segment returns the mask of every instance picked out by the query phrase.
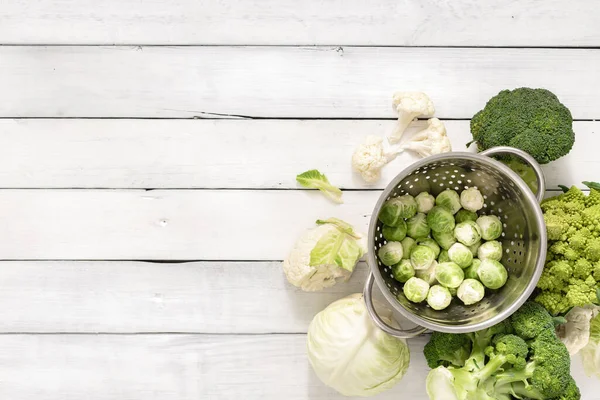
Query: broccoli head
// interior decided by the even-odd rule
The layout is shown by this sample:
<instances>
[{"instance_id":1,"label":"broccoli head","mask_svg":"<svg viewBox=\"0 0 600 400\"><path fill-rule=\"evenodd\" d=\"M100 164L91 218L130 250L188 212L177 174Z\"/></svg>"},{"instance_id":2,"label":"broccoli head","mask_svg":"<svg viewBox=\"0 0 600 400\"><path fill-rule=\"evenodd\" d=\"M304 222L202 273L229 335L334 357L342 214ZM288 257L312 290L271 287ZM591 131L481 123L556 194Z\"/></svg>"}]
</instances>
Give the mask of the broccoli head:
<instances>
[{"instance_id":1,"label":"broccoli head","mask_svg":"<svg viewBox=\"0 0 600 400\"><path fill-rule=\"evenodd\" d=\"M556 95L545 89L518 88L513 90L506 90L502 91L488 101L484 109L475 114L471 121L471 132L473 136L473 140L477 142L479 150L483 150L497 146L510 146L522 149L532 155L541 165L557 159L569 153L574 143L574 133L572 127L572 115L568 108L560 102Z\"/></svg>"},{"instance_id":2,"label":"broccoli head","mask_svg":"<svg viewBox=\"0 0 600 400\"><path fill-rule=\"evenodd\" d=\"M464 334L452 334L437 332L433 332L429 341L424 348L424 354L429 367L434 368L441 366L446 366L450 365L463 366L465 362L468 358L471 352L472 343L468 336Z\"/></svg>"},{"instance_id":3,"label":"broccoli head","mask_svg":"<svg viewBox=\"0 0 600 400\"><path fill-rule=\"evenodd\" d=\"M570 374L570 356L565 346L555 334L553 317L539 304L532 302L527 302L508 319L501 323L487 329L469 334L454 335L446 333L434 333L425 348L425 355L429 364L433 368L432 379L428 379L428 392L433 390L432 384L434 378L441 379L452 385L458 399L492 399L507 400L513 398L566 400L580 400L580 393ZM470 348L470 355L464 352Z\"/></svg>"}]
</instances>

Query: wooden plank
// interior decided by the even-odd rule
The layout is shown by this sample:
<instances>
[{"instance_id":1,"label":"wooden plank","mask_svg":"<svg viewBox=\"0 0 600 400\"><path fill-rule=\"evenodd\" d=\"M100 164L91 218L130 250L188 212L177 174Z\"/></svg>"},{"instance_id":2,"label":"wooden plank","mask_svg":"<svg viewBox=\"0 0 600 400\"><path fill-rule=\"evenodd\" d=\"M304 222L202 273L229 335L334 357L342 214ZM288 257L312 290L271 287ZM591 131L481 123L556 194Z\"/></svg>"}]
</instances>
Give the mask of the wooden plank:
<instances>
[{"instance_id":1,"label":"wooden plank","mask_svg":"<svg viewBox=\"0 0 600 400\"><path fill-rule=\"evenodd\" d=\"M39 333L125 333L148 332L205 333L305 333L314 315L336 300L350 294L361 292L368 272L367 266L361 262L349 281L316 293L305 292L290 285L284 276L280 262L203 262L170 264L133 262L33 262L21 261L17 262L0 262L0 318L0 333L34 332Z\"/></svg>"},{"instance_id":2,"label":"wooden plank","mask_svg":"<svg viewBox=\"0 0 600 400\"><path fill-rule=\"evenodd\" d=\"M356 146L369 134L385 135L393 129L395 121L369 120L95 120L52 119L48 120L7 120L0 120L0 139L5 150L0 158L0 188L168 188L297 188L295 176L305 170L317 168L324 172L334 184L346 189L384 188L389 181L418 157L409 153L402 154L384 169L382 179L374 185L368 185L351 171L350 158ZM600 123L583 121L573 124L578 138L570 155L544 167L548 188L554 188L560 184L578 184L582 181L600 179L591 172L598 163L594 145ZM466 151L465 143L471 140L468 121L445 121L455 151ZM414 130L424 128L425 122L414 123Z\"/></svg>"},{"instance_id":3,"label":"wooden plank","mask_svg":"<svg viewBox=\"0 0 600 400\"><path fill-rule=\"evenodd\" d=\"M286 256L298 235L320 218L341 217L365 232L372 208L379 196L379 192L350 192L344 194L345 204L340 206L328 200L316 191L218 191L158 190L154 191L68 190L6 190L0 192L0 238L3 245L2 259L111 259L162 260L281 260Z\"/></svg>"},{"instance_id":4,"label":"wooden plank","mask_svg":"<svg viewBox=\"0 0 600 400\"><path fill-rule=\"evenodd\" d=\"M101 2L89 0L70 2L62 0L41 0L33 4L16 0L4 0L0 17L0 37L3 44L176 44L345 45L377 45L396 46L417 45L432 46L597 46L600 42L600 31L594 28L597 22L596 5L592 0L575 0L567 3L560 0L513 2L494 0L483 2L449 2L434 0L407 0L399 3L391 0L374 0L367 3L357 0L316 2L312 1L299 3L292 0L237 0L224 2L216 0L175 0L167 2L158 1L112 0Z\"/></svg>"},{"instance_id":5,"label":"wooden plank","mask_svg":"<svg viewBox=\"0 0 600 400\"><path fill-rule=\"evenodd\" d=\"M77 400L83 398L94 400L140 399L181 400L212 399L249 399L284 398L294 400L341 400L346 398L320 383L307 361L305 335L226 336L185 335L4 335L0 337L0 373L3 378L0 393L3 398L18 400L36 398L51 400ZM403 399L426 400L425 381L428 370L422 353L425 337L409 340L411 364L404 378L393 388L374 398L381 400ZM572 372L582 392L582 399L599 400L597 380L584 376L578 356L573 363Z\"/></svg>"},{"instance_id":6,"label":"wooden plank","mask_svg":"<svg viewBox=\"0 0 600 400\"><path fill-rule=\"evenodd\" d=\"M344 192L344 205L338 205L328 200L317 191L187 190L126 191L96 190L2 190L0 194L0 241L3 245L2 259L7 260L239 260L281 260L286 257L296 239L319 218L338 217L354 225L358 231L366 232L372 210L381 192L375 191Z\"/></svg>"},{"instance_id":7,"label":"wooden plank","mask_svg":"<svg viewBox=\"0 0 600 400\"><path fill-rule=\"evenodd\" d=\"M600 100L596 90L600 85L600 50L589 49L407 48L331 47L93 47L31 47L9 46L0 48L0 117L207 117L239 115L259 117L330 118L395 118L391 103L392 94L399 90L419 90L428 93L436 104L438 118L469 118L500 90L520 86L545 87L555 92L571 109L576 120L600 118Z\"/></svg>"}]
</instances>

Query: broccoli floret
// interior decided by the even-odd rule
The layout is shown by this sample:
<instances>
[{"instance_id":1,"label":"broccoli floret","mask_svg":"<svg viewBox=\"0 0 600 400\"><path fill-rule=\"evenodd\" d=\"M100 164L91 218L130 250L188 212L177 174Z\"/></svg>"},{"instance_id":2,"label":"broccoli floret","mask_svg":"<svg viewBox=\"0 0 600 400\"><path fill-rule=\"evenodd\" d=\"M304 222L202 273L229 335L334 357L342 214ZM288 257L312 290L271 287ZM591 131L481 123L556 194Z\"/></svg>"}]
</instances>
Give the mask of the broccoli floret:
<instances>
[{"instance_id":1,"label":"broccoli floret","mask_svg":"<svg viewBox=\"0 0 600 400\"><path fill-rule=\"evenodd\" d=\"M435 390L432 386L434 379L441 379L452 385L459 399L500 400L509 400L513 397L532 399L580 400L580 393L570 374L570 356L565 346L556 335L552 316L539 304L532 302L527 302L507 320L490 328L470 334L453 335L445 333L440 334L434 333L424 352L429 364L433 368L431 380L428 384L428 392ZM443 350L445 344L454 350L448 358L456 359L457 363L445 360L440 361L439 355ZM463 351L470 347L464 342L471 340L471 352L466 361ZM457 335L456 339L450 338Z\"/></svg>"},{"instance_id":2,"label":"broccoli floret","mask_svg":"<svg viewBox=\"0 0 600 400\"><path fill-rule=\"evenodd\" d=\"M545 89L519 88L511 91L507 90L502 91L488 101L484 109L475 114L471 121L471 132L481 151L496 146L510 146L519 148L531 154L539 163L544 164L557 159L569 153L574 143L574 133L572 127L572 116L568 108L562 104L553 93Z\"/></svg>"},{"instance_id":3,"label":"broccoli floret","mask_svg":"<svg viewBox=\"0 0 600 400\"><path fill-rule=\"evenodd\" d=\"M513 327L516 334L525 339L532 339L539 335L542 332L549 329L553 329L554 325L552 317L543 306L535 302L526 302L522 307L513 314L510 318Z\"/></svg>"},{"instance_id":4,"label":"broccoli floret","mask_svg":"<svg viewBox=\"0 0 600 400\"><path fill-rule=\"evenodd\" d=\"M453 365L458 366L463 366L466 360L468 359L471 352L472 343L468 336L464 334L453 334L438 332L433 332L429 341L424 348L424 354L427 362L430 368L435 368L442 365L445 366Z\"/></svg>"}]
</instances>

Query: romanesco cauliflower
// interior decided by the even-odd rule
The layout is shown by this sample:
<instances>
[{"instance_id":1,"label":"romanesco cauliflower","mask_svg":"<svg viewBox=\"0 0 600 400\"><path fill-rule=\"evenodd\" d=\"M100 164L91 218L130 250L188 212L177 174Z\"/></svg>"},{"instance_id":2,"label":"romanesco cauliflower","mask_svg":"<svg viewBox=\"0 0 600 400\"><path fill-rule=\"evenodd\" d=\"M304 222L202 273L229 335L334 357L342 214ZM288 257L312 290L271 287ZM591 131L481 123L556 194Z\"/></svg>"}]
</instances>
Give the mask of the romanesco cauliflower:
<instances>
[{"instance_id":1,"label":"romanesco cauliflower","mask_svg":"<svg viewBox=\"0 0 600 400\"><path fill-rule=\"evenodd\" d=\"M547 260L545 268L537 285L540 291L535 300L543 305L553 314L561 314L573 307L580 306L598 302L597 290L600 286L600 191L593 188L587 197L578 187L572 187L566 192L558 196L548 199L541 204L547 229L549 243Z\"/></svg>"}]
</instances>

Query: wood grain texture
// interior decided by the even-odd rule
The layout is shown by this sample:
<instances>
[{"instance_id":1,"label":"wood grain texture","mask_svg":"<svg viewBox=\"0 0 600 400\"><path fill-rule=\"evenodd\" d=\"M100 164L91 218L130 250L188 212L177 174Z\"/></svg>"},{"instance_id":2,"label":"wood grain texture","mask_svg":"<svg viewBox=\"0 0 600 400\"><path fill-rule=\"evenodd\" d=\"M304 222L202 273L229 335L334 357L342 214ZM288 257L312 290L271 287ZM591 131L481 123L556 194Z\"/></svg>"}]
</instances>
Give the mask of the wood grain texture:
<instances>
[{"instance_id":1,"label":"wood grain texture","mask_svg":"<svg viewBox=\"0 0 600 400\"><path fill-rule=\"evenodd\" d=\"M0 262L0 305L0 333L34 332L39 333L129 333L146 332L263 334L268 333L305 333L313 316L334 301L349 294L362 292L368 269L364 263L360 263L349 281L316 293L310 293L297 289L287 282L280 262L201 262L169 264L134 262L70 262L66 261L46 262L19 261L15 262Z\"/></svg>"},{"instance_id":2,"label":"wood grain texture","mask_svg":"<svg viewBox=\"0 0 600 400\"><path fill-rule=\"evenodd\" d=\"M318 219L338 217L354 225L359 232L366 232L373 208L380 195L380 191L344 192L344 205L338 205L330 201L317 191L188 190L122 191L100 190L2 190L0 194L0 241L3 245L2 260L60 260L64 259L77 260L281 260L285 258L298 237Z\"/></svg>"},{"instance_id":3,"label":"wood grain texture","mask_svg":"<svg viewBox=\"0 0 600 400\"><path fill-rule=\"evenodd\" d=\"M302 171L317 168L326 174L332 183L346 189L383 188L398 173L419 157L409 153L402 154L384 169L381 180L371 186L351 171L350 158L355 148L368 134L385 135L393 130L395 121L359 120L70 120L61 119L39 120L8 120L0 120L0 188L261 188L298 188L294 177ZM598 179L592 172L597 160L596 148L586 144L594 141L600 129L600 122L575 122L576 144L568 156L544 166L548 188L555 188L560 184L578 184L582 181ZM450 121L445 123L455 151L466 151L465 143L471 140L468 121ZM423 129L425 121L418 121L411 130Z\"/></svg>"},{"instance_id":4,"label":"wood grain texture","mask_svg":"<svg viewBox=\"0 0 600 400\"><path fill-rule=\"evenodd\" d=\"M0 373L2 377L0 396L16 400L42 398L49 400L78 400L82 398L93 400L123 399L144 400L248 399L335 400L347 399L321 383L312 370L306 358L305 335L229 336L189 335L4 335L0 337ZM426 400L425 379L428 371L422 352L426 338L416 338L408 341L411 354L411 365L403 379L397 386L375 397L376 400L394 400L400 398L415 400ZM600 400L597 389L598 381L584 376L579 358L573 360L573 374L582 392L582 400Z\"/></svg>"},{"instance_id":5,"label":"wood grain texture","mask_svg":"<svg viewBox=\"0 0 600 400\"><path fill-rule=\"evenodd\" d=\"M327 118L395 118L391 105L392 94L399 90L414 90L427 92L434 101L439 118L469 118L485 105L486 101L501 90L521 86L550 88L569 107L576 119L600 118L600 97L596 94L600 83L600 52L593 49L415 48L323 47L62 47L10 47L0 47L0 117L213 117L237 115L260 117Z\"/></svg>"},{"instance_id":6,"label":"wood grain texture","mask_svg":"<svg viewBox=\"0 0 600 400\"><path fill-rule=\"evenodd\" d=\"M356 225L358 229L365 231L374 204L379 196L379 192L349 192L344 194L345 204L338 206L316 191L226 191L218 190L186 191L174 190L166 191L56 190L6 190L0 192L0 240L3 246L2 259L50 259L221 260L280 260L285 257L299 234L313 225L316 219L336 216Z\"/></svg>"},{"instance_id":7,"label":"wood grain texture","mask_svg":"<svg viewBox=\"0 0 600 400\"><path fill-rule=\"evenodd\" d=\"M535 0L524 2L493 0L482 2L475 1L405 0L400 2L391 0L374 0L367 3L359 0L346 0L298 2L291 0L200 0L143 1L127 0L94 1L40 0L34 3L15 0L4 0L0 17L0 40L5 44L231 44L288 45L375 45L398 46L414 45L435 46L594 46L600 45L600 33L592 27L597 23L596 4L591 0L577 0L566 2L559 0Z\"/></svg>"}]
</instances>

